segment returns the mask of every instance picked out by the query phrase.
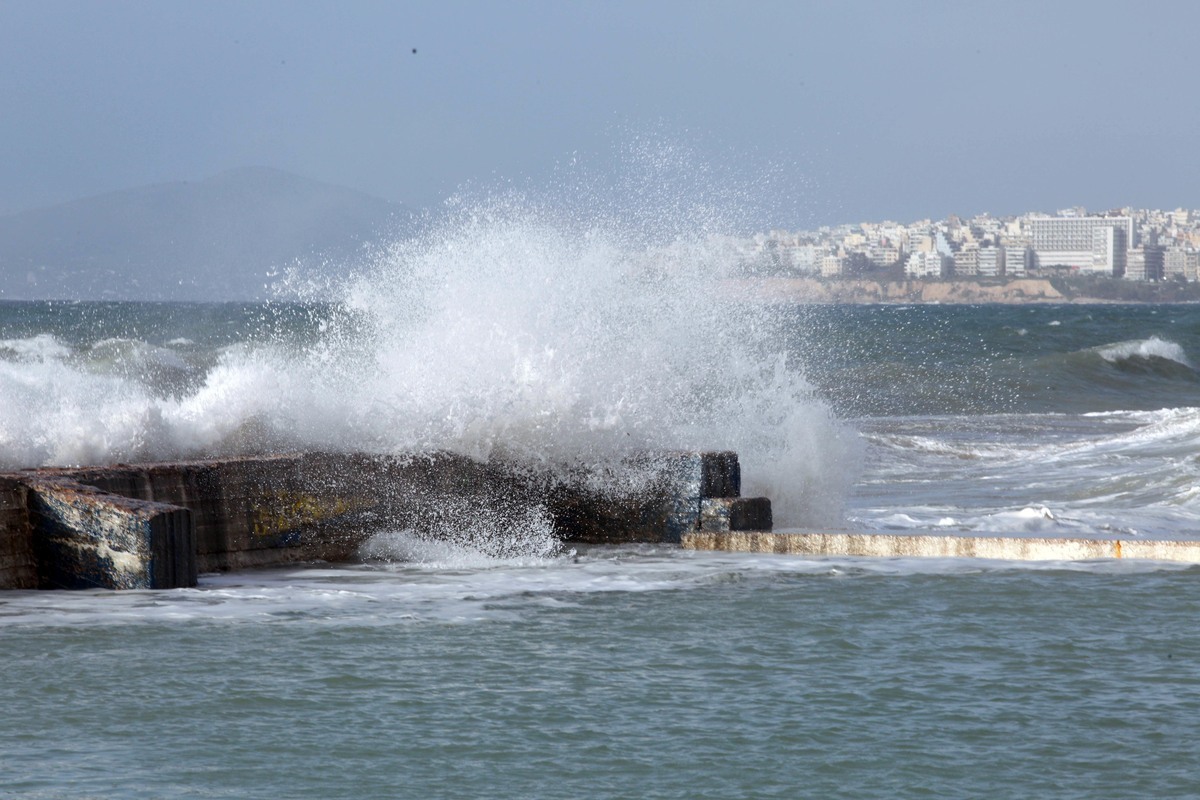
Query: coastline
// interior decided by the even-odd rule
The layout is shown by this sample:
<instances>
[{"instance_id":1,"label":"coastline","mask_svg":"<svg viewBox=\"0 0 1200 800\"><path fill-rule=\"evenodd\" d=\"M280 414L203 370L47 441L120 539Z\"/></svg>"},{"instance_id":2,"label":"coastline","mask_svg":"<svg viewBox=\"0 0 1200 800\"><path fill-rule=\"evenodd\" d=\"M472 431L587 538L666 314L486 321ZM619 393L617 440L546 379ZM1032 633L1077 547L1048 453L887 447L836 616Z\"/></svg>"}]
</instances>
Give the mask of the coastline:
<instances>
[{"instance_id":1,"label":"coastline","mask_svg":"<svg viewBox=\"0 0 1200 800\"><path fill-rule=\"evenodd\" d=\"M922 304L957 304L966 305L989 304L1139 304L1172 302L1187 303L1196 301L1180 300L1163 300L1117 299L1075 294L1064 294L1047 278L1016 278L1003 283L985 283L963 280L928 280L916 279L892 281L864 279L830 280L810 278L789 278L765 277L737 279L725 282L724 287L734 297L759 302L789 304L892 304L899 305Z\"/></svg>"}]
</instances>

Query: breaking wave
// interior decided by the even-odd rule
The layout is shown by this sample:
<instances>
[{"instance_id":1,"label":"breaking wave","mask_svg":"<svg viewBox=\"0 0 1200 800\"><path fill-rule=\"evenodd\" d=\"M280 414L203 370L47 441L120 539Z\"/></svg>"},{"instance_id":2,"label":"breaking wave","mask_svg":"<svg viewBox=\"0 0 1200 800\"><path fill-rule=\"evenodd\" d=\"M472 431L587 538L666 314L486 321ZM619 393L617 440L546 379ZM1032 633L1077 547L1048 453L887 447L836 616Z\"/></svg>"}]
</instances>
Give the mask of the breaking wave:
<instances>
[{"instance_id":1,"label":"breaking wave","mask_svg":"<svg viewBox=\"0 0 1200 800\"><path fill-rule=\"evenodd\" d=\"M568 187L541 197L509 193L452 201L415 236L377 248L369 268L332 283L289 282L288 297L301 303L301 334L204 338L204 331L174 327L67 343L50 330L0 345L0 464L6 467L221 455L287 449L362 450L387 453L440 450L552 469L563 464L603 464L646 449L733 449L742 457L745 493L771 496L780 525L820 524L835 520L858 468L860 443L807 384L802 365L784 349L779 308L743 304L722 294L720 282L738 267L739 254L712 205L631 192L645 206L631 209Z\"/></svg>"}]
</instances>

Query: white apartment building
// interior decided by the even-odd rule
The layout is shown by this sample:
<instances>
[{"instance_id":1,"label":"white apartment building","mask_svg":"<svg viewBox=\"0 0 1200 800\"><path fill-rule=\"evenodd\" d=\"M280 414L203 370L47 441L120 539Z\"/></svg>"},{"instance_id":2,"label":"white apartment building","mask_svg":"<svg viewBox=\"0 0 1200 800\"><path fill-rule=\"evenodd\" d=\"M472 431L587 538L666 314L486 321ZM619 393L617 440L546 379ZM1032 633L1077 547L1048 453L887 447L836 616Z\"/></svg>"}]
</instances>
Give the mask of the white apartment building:
<instances>
[{"instance_id":1,"label":"white apartment building","mask_svg":"<svg viewBox=\"0 0 1200 800\"><path fill-rule=\"evenodd\" d=\"M1129 216L1107 217L1075 216L1071 217L1034 217L1029 220L1029 236L1037 263L1041 267L1064 266L1088 272L1106 272L1110 274L1123 274L1125 250L1132 246L1134 238L1133 221ZM1105 228L1119 231L1115 236L1095 233ZM1097 260L1097 249L1101 257Z\"/></svg>"},{"instance_id":2,"label":"white apartment building","mask_svg":"<svg viewBox=\"0 0 1200 800\"><path fill-rule=\"evenodd\" d=\"M888 267L900 260L900 252L898 248L894 246L879 244L871 245L867 250L867 257L875 267Z\"/></svg>"},{"instance_id":3,"label":"white apartment building","mask_svg":"<svg viewBox=\"0 0 1200 800\"><path fill-rule=\"evenodd\" d=\"M1128 249L1126 256L1126 269L1124 277L1129 280L1148 280L1146 265L1146 254L1144 248Z\"/></svg>"},{"instance_id":4,"label":"white apartment building","mask_svg":"<svg viewBox=\"0 0 1200 800\"><path fill-rule=\"evenodd\" d=\"M905 264L905 273L908 278L940 278L946 276L948 259L933 251L922 251L913 253L909 256Z\"/></svg>"},{"instance_id":5,"label":"white apartment building","mask_svg":"<svg viewBox=\"0 0 1200 800\"><path fill-rule=\"evenodd\" d=\"M1200 264L1200 252L1177 245L1166 248L1163 258L1163 274L1166 279L1180 278L1188 280L1197 280Z\"/></svg>"},{"instance_id":6,"label":"white apartment building","mask_svg":"<svg viewBox=\"0 0 1200 800\"><path fill-rule=\"evenodd\" d=\"M997 277L1005 274L1005 251L1003 247L989 246L979 247L977 254L977 273L982 276Z\"/></svg>"},{"instance_id":7,"label":"white apartment building","mask_svg":"<svg viewBox=\"0 0 1200 800\"><path fill-rule=\"evenodd\" d=\"M1126 255L1129 245L1126 230L1114 227L1100 226L1093 229L1092 264L1091 272L1107 275L1111 277L1120 277L1124 275L1126 266Z\"/></svg>"},{"instance_id":8,"label":"white apartment building","mask_svg":"<svg viewBox=\"0 0 1200 800\"><path fill-rule=\"evenodd\" d=\"M836 255L831 254L823 256L820 262L820 273L822 277L839 277L843 274L845 267L845 259Z\"/></svg>"},{"instance_id":9,"label":"white apartment building","mask_svg":"<svg viewBox=\"0 0 1200 800\"><path fill-rule=\"evenodd\" d=\"M1005 274L1009 276L1022 276L1026 274L1029 260L1029 253L1027 248L1023 245L1017 245L1011 244L1004 247Z\"/></svg>"},{"instance_id":10,"label":"white apartment building","mask_svg":"<svg viewBox=\"0 0 1200 800\"><path fill-rule=\"evenodd\" d=\"M953 254L953 258L954 274L961 276L976 276L979 272L979 248L975 246L967 246Z\"/></svg>"},{"instance_id":11,"label":"white apartment building","mask_svg":"<svg viewBox=\"0 0 1200 800\"><path fill-rule=\"evenodd\" d=\"M819 263L821 256L820 249L815 245L808 243L795 245L791 250L791 259L793 268L801 272L816 272L819 268Z\"/></svg>"}]
</instances>

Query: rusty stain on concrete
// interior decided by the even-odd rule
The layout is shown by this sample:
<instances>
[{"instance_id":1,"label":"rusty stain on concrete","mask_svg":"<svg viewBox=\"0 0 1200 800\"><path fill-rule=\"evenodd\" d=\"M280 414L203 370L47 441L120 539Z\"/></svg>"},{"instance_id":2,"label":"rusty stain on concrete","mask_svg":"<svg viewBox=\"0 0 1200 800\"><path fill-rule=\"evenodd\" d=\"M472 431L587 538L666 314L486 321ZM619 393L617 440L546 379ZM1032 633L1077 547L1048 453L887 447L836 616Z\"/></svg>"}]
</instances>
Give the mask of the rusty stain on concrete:
<instances>
[{"instance_id":1,"label":"rusty stain on concrete","mask_svg":"<svg viewBox=\"0 0 1200 800\"><path fill-rule=\"evenodd\" d=\"M265 492L260 501L254 506L251 525L251 535L258 538L276 536L317 524L340 518L348 514L372 508L378 504L367 497L320 496L316 494L296 491Z\"/></svg>"}]
</instances>

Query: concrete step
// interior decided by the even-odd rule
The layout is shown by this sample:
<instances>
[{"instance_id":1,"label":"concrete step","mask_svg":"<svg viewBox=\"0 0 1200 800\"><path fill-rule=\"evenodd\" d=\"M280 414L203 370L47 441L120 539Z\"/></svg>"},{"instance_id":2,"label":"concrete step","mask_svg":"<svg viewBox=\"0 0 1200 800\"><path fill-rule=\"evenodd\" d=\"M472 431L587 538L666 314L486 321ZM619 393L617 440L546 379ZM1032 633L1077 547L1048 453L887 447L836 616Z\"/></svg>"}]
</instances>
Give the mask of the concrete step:
<instances>
[{"instance_id":1,"label":"concrete step","mask_svg":"<svg viewBox=\"0 0 1200 800\"><path fill-rule=\"evenodd\" d=\"M1088 539L1082 538L1044 538L988 536L919 535L827 532L718 531L700 530L683 535L680 545L686 549L824 556L983 558L1002 560L1040 561L1074 561L1104 559L1138 559L1200 563L1200 541Z\"/></svg>"}]
</instances>

